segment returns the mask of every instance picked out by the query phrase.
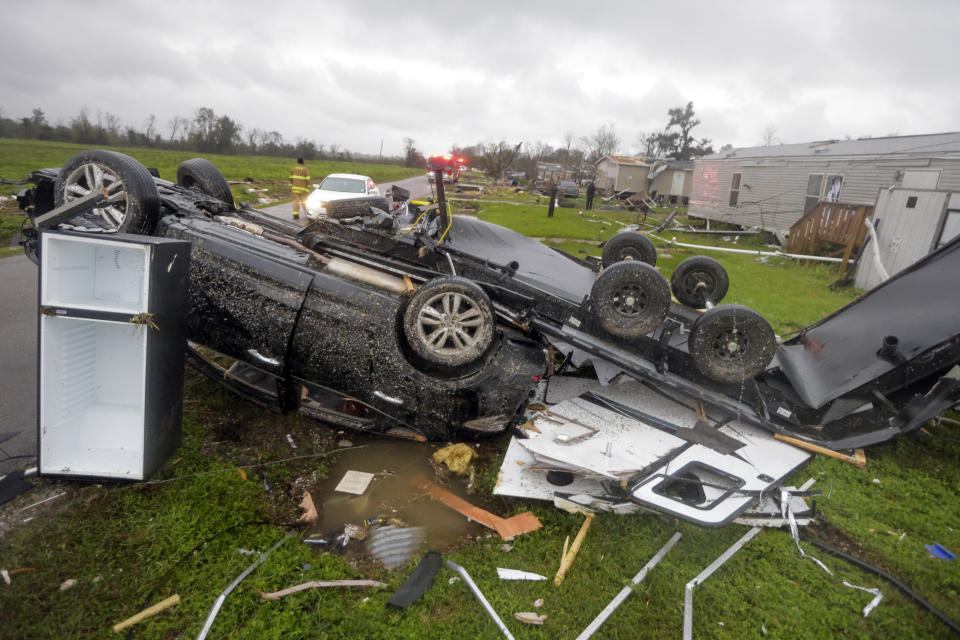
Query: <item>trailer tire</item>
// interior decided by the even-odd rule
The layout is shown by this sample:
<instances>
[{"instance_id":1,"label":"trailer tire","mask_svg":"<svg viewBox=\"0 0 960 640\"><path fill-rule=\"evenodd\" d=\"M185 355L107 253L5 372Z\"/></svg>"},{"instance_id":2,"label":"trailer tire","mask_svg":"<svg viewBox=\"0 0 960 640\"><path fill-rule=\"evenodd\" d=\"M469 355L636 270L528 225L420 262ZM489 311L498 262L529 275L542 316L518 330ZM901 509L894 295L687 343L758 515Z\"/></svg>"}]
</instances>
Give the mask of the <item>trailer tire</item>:
<instances>
[{"instance_id":1,"label":"trailer tire","mask_svg":"<svg viewBox=\"0 0 960 640\"><path fill-rule=\"evenodd\" d=\"M429 281L420 287L412 296L403 313L403 329L407 342L414 352L428 362L449 367L463 367L475 363L486 353L493 341L495 323L492 304L483 289L471 280L460 277L440 277Z\"/></svg>"},{"instance_id":2,"label":"trailer tire","mask_svg":"<svg viewBox=\"0 0 960 640\"><path fill-rule=\"evenodd\" d=\"M622 338L632 338L649 334L661 324L669 311L670 293L667 281L653 266L641 261L623 261L604 269L593 285L590 298L593 315L604 331L611 335Z\"/></svg>"},{"instance_id":3,"label":"trailer tire","mask_svg":"<svg viewBox=\"0 0 960 640\"><path fill-rule=\"evenodd\" d=\"M233 195L226 180L219 170L211 162L204 158L193 158L180 163L177 169L177 185L187 188L194 188L221 201L231 207L235 206Z\"/></svg>"},{"instance_id":4,"label":"trailer tire","mask_svg":"<svg viewBox=\"0 0 960 640\"><path fill-rule=\"evenodd\" d=\"M656 249L652 242L643 234L632 231L625 231L616 234L607 241L602 252L602 263L606 268L618 262L631 260L643 262L652 266L656 266L657 256Z\"/></svg>"},{"instance_id":5,"label":"trailer tire","mask_svg":"<svg viewBox=\"0 0 960 640\"><path fill-rule=\"evenodd\" d=\"M118 232L148 235L153 232L159 217L160 203L155 181L143 165L127 155L107 150L87 150L74 155L60 168L54 186L55 205L59 206L84 196L94 190L105 191L112 202L71 219L69 223L76 229L98 232Z\"/></svg>"},{"instance_id":6,"label":"trailer tire","mask_svg":"<svg viewBox=\"0 0 960 640\"><path fill-rule=\"evenodd\" d=\"M374 207L387 212L391 211L386 198L381 196L364 196L366 197L351 198L331 201L326 204L326 217L332 219L342 219L370 215L370 207Z\"/></svg>"},{"instance_id":7,"label":"trailer tire","mask_svg":"<svg viewBox=\"0 0 960 640\"><path fill-rule=\"evenodd\" d=\"M708 377L721 382L739 382L753 377L766 369L773 357L776 349L776 337L770 325L761 314L745 306L731 304L712 308L700 315L691 328L688 343L688 350L697 368Z\"/></svg>"},{"instance_id":8,"label":"trailer tire","mask_svg":"<svg viewBox=\"0 0 960 640\"><path fill-rule=\"evenodd\" d=\"M705 256L694 256L681 261L671 275L670 283L673 294L680 303L686 306L696 308L703 308L708 300L711 304L718 304L725 296L729 287L729 277L723 266L715 259Z\"/></svg>"}]
</instances>

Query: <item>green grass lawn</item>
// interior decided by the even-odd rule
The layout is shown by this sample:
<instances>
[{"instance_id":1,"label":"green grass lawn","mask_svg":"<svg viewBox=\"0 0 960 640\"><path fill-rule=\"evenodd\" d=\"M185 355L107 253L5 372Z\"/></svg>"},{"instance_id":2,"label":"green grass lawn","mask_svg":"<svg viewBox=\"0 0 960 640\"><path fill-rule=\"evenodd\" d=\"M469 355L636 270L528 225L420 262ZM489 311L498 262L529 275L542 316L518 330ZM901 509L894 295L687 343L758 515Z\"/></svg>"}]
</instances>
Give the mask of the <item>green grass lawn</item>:
<instances>
[{"instance_id":1,"label":"green grass lawn","mask_svg":"<svg viewBox=\"0 0 960 640\"><path fill-rule=\"evenodd\" d=\"M98 638L112 636L109 626L176 592L182 604L132 629L132 638L194 638L218 593L253 560L237 548L265 550L281 539L296 517L300 488L324 476L337 435L317 422L294 416L279 416L245 403L188 369L182 446L156 477L182 479L162 484L87 484L39 479L40 489L68 495L19 515L16 510L36 501L36 489L0 508L0 518L12 518L16 525L0 539L0 569L35 568L15 575L11 586L0 585L0 638ZM478 499L503 516L531 509L545 525L539 531L518 537L506 553L499 538L480 535L447 552L449 557L466 568L517 638L574 638L676 530L684 538L602 628L595 638L674 638L681 634L684 586L747 530L738 524L710 531L654 515L598 515L564 585L499 581L495 567L509 567L554 576L566 536L574 537L582 520L542 502L490 500L507 439L501 436L480 460ZM786 483L798 485L812 477L824 495L815 498L820 521L806 532L890 571L954 619L960 619L960 561L947 562L931 558L922 545L936 542L960 551L959 428L945 423L927 427L933 438L904 438L869 449L866 470L820 456ZM317 554L294 535L226 600L210 638L495 638L502 637L465 585L444 568L426 596L404 612L384 605L415 564L391 573L371 564L354 565L338 556ZM947 638L950 630L882 581L806 545L837 574L833 578L799 555L788 532L766 529L695 591L693 632L697 638ZM788 332L840 307L858 292L827 289L836 276L831 267L716 253L731 275L730 300L752 306L770 318L779 332ZM583 212L562 208L548 221L545 207L479 203L471 212L539 237L566 238L555 243L568 251L600 253L593 240L608 237L618 228L586 220L632 222L637 216L629 212ZM389 590L310 590L270 603L257 595L307 581L364 577L389 582ZM873 596L842 586L841 581L882 589L885 599L867 619L860 612ZM688 253L661 245L658 266L665 275ZM547 614L543 627L525 626L512 617L521 610ZM678 240L709 244L702 236L678 235ZM69 577L80 583L63 593L58 586ZM761 247L760 239L741 239L736 246ZM300 444L294 453L285 442L287 432ZM237 465L264 464L241 475ZM315 457L268 465L294 455Z\"/></svg>"}]
</instances>

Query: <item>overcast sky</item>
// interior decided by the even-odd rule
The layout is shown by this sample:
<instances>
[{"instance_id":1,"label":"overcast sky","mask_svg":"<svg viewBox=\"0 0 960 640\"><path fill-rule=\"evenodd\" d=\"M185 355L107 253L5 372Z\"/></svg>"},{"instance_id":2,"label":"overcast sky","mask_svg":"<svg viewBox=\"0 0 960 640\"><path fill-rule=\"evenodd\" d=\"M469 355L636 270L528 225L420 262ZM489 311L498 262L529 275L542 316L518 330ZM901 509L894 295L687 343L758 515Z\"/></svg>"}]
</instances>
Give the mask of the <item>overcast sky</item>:
<instances>
[{"instance_id":1,"label":"overcast sky","mask_svg":"<svg viewBox=\"0 0 960 640\"><path fill-rule=\"evenodd\" d=\"M621 152L636 152L638 133L665 127L667 109L692 100L702 124L693 132L720 145L749 146L760 144L766 127L775 127L782 142L960 130L960 84L958 80L960 1L926 1L633 1L525 2L318 2L313 0L204 2L99 2L95 0L32 3L2 0L5 27L0 42L0 108L5 117L20 117L40 106L52 122L67 121L83 107L110 112L137 129L153 113L166 137L170 118L207 106L240 122L246 128L278 129L288 140L303 137L365 153L399 154L407 135L427 154L446 151L451 145L498 140L561 143L566 134L585 137L610 122L621 139Z\"/></svg>"}]
</instances>

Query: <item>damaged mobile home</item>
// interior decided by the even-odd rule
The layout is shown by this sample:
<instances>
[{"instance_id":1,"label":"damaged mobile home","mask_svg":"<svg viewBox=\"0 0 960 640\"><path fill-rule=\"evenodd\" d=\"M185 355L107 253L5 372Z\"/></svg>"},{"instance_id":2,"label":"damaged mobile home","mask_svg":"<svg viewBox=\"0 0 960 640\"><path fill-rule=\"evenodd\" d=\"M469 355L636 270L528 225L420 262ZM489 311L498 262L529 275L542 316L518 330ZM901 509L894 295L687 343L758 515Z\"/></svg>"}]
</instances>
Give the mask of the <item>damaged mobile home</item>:
<instances>
[{"instance_id":1,"label":"damaged mobile home","mask_svg":"<svg viewBox=\"0 0 960 640\"><path fill-rule=\"evenodd\" d=\"M248 400L281 412L299 412L345 428L417 439L444 439L457 432L494 433L525 423L529 395L546 369L544 346L551 345L574 363L591 362L604 384L625 376L639 382L608 387L558 418L562 432L521 445L524 454L546 466L557 459L558 438L596 444L583 411L625 424L619 438L636 441L629 451L618 445L578 460L577 466L607 480L632 480L631 502L657 507L667 493L671 509L726 503L700 520L722 525L740 512L738 500L717 501L715 492L752 497L776 484L807 457L774 440L777 433L834 449L867 446L913 430L960 400L960 383L953 372L960 357L959 300L946 294L960 265L960 239L950 243L780 346L764 317L747 307L720 304L728 286L727 275L716 261L695 256L680 264L669 282L654 268L657 253L642 233L621 233L608 243L604 270L502 227L471 218L450 215L438 181L439 203L417 207L395 189L393 210L380 196L349 200L305 228L246 207L235 207L225 180L207 160L183 162L176 184L153 176L132 159L111 151L79 153L61 168L36 170L18 200L35 223L25 234L27 255L37 261L46 234L144 234L191 243L186 319L187 361ZM739 458L764 466L760 476L735 467Z\"/></svg>"}]
</instances>

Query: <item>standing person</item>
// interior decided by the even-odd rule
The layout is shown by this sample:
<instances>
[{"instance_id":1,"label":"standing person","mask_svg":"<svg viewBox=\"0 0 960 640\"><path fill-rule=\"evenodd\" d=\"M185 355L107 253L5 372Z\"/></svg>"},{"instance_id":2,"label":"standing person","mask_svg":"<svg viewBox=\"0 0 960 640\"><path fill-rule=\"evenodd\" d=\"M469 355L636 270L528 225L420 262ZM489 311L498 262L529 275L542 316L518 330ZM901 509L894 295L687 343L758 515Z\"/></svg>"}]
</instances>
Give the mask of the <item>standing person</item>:
<instances>
[{"instance_id":1,"label":"standing person","mask_svg":"<svg viewBox=\"0 0 960 640\"><path fill-rule=\"evenodd\" d=\"M305 166L303 157L297 157L297 164L292 167L290 173L290 180L293 200L292 204L294 220L299 220L301 207L306 215L305 201L310 190L309 188L310 174L308 168Z\"/></svg>"},{"instance_id":2,"label":"standing person","mask_svg":"<svg viewBox=\"0 0 960 640\"><path fill-rule=\"evenodd\" d=\"M588 186L586 192L586 209L591 210L593 206L593 202L596 189L595 184L592 180Z\"/></svg>"}]
</instances>

